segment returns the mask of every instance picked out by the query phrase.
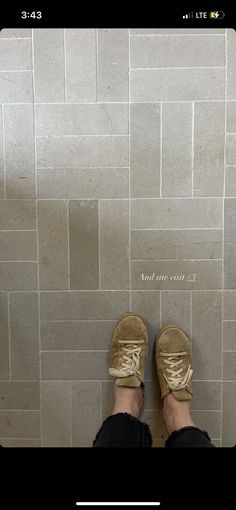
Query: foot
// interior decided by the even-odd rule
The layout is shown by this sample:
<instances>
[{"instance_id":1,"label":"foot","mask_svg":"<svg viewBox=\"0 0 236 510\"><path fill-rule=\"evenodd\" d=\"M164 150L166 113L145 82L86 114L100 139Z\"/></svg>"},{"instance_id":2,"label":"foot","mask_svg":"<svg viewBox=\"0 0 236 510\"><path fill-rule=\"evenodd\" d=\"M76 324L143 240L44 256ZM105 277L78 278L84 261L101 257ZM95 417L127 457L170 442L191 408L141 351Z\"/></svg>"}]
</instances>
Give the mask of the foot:
<instances>
[{"instance_id":1,"label":"foot","mask_svg":"<svg viewBox=\"0 0 236 510\"><path fill-rule=\"evenodd\" d=\"M192 396L192 390L191 383L193 371L192 366L192 356L190 343L184 332L180 328L171 325L161 329L157 337L156 342L155 356L156 362L157 374L160 382L161 394L162 399L164 398L172 391L176 400L183 401L191 400Z\"/></svg>"},{"instance_id":2,"label":"foot","mask_svg":"<svg viewBox=\"0 0 236 510\"><path fill-rule=\"evenodd\" d=\"M109 370L110 375L115 376L115 403L114 412L128 412L138 417L140 416L140 410L143 406L143 401L144 375L148 352L148 335L146 327L142 319L138 315L132 314L127 314L120 319L114 331L111 346L111 362L112 366Z\"/></svg>"},{"instance_id":3,"label":"foot","mask_svg":"<svg viewBox=\"0 0 236 510\"><path fill-rule=\"evenodd\" d=\"M192 358L191 347L185 333L179 328L175 326L168 326L161 329L156 340L156 348L155 353L157 372L160 383L161 391L161 396L163 400L163 416L169 433L187 426L194 426L190 413L190 401L192 397L192 390L191 383L193 371L192 366Z\"/></svg>"},{"instance_id":4,"label":"foot","mask_svg":"<svg viewBox=\"0 0 236 510\"><path fill-rule=\"evenodd\" d=\"M141 386L137 387L128 387L115 385L115 400L113 412L112 414L123 413L128 413L137 418L139 418L143 407L144 399L143 390Z\"/></svg>"}]
</instances>

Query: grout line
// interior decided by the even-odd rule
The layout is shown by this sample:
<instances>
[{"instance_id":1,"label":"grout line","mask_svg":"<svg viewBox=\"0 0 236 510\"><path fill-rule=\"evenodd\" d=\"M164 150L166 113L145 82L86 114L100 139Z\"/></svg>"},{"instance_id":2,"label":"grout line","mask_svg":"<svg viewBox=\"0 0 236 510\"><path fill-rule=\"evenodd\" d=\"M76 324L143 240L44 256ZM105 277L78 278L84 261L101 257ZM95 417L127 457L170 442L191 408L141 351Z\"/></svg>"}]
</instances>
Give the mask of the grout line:
<instances>
[{"instance_id":1,"label":"grout line","mask_svg":"<svg viewBox=\"0 0 236 510\"><path fill-rule=\"evenodd\" d=\"M131 33L131 37L185 37L202 37L200 36L206 37L211 36L224 37L225 35L225 33L209 33L209 32L205 34L203 33L196 34L174 33L169 33L163 34L165 33L151 33L139 34Z\"/></svg>"},{"instance_id":2,"label":"grout line","mask_svg":"<svg viewBox=\"0 0 236 510\"><path fill-rule=\"evenodd\" d=\"M160 328L162 328L162 292L160 289Z\"/></svg>"},{"instance_id":3,"label":"grout line","mask_svg":"<svg viewBox=\"0 0 236 510\"><path fill-rule=\"evenodd\" d=\"M70 416L70 447L72 447L73 443L73 421L72 416L73 412L72 401L72 385L73 381L70 381L70 394L69 398Z\"/></svg>"},{"instance_id":4,"label":"grout line","mask_svg":"<svg viewBox=\"0 0 236 510\"><path fill-rule=\"evenodd\" d=\"M46 323L63 322L61 323L68 322L104 322L117 322L117 319L63 319L59 320L41 320L41 323Z\"/></svg>"},{"instance_id":5,"label":"grout line","mask_svg":"<svg viewBox=\"0 0 236 510\"><path fill-rule=\"evenodd\" d=\"M1 407L0 412L10 412L8 411L17 412L31 412L31 411L35 412L39 412L40 410L40 408L34 409L24 409L20 408L16 409L8 408L2 408ZM19 439L21 439L20 437ZM32 439L34 439L33 437Z\"/></svg>"},{"instance_id":6,"label":"grout line","mask_svg":"<svg viewBox=\"0 0 236 510\"><path fill-rule=\"evenodd\" d=\"M66 50L66 29L64 29L64 85L65 99L65 103L67 103L67 86L66 77L67 71Z\"/></svg>"},{"instance_id":7,"label":"grout line","mask_svg":"<svg viewBox=\"0 0 236 510\"><path fill-rule=\"evenodd\" d=\"M163 150L162 143L163 138L162 136L162 132L163 114L163 104L161 101L160 106L160 197L162 197L162 176L163 178L162 171L162 148Z\"/></svg>"},{"instance_id":8,"label":"grout line","mask_svg":"<svg viewBox=\"0 0 236 510\"><path fill-rule=\"evenodd\" d=\"M68 290L70 290L70 231L69 214L69 200L66 201L67 213L67 243L68 261Z\"/></svg>"},{"instance_id":9,"label":"grout line","mask_svg":"<svg viewBox=\"0 0 236 510\"><path fill-rule=\"evenodd\" d=\"M7 184L6 167L6 162L5 143L5 131L4 112L4 105L1 106L2 112L2 129L3 133L2 134L3 138L2 140L3 158L3 183L4 199L6 199Z\"/></svg>"},{"instance_id":10,"label":"grout line","mask_svg":"<svg viewBox=\"0 0 236 510\"><path fill-rule=\"evenodd\" d=\"M46 349L42 349L41 352L41 353L46 352L52 353L57 352L68 352L72 353L79 352L81 353L96 352L106 353L109 352L110 349L71 349L49 349L51 350Z\"/></svg>"},{"instance_id":11,"label":"grout line","mask_svg":"<svg viewBox=\"0 0 236 510\"><path fill-rule=\"evenodd\" d=\"M214 230L221 231L223 230L223 227L211 227L207 228L199 227L192 227L194 228L187 227L183 228L179 227L180 228L145 228L147 229L139 228L132 228L131 231L136 231L140 232L144 231L152 231L157 232L162 231L166 232L173 231L190 231L195 230L206 231L210 231Z\"/></svg>"},{"instance_id":12,"label":"grout line","mask_svg":"<svg viewBox=\"0 0 236 510\"><path fill-rule=\"evenodd\" d=\"M223 319L223 322L236 322L236 319Z\"/></svg>"},{"instance_id":13,"label":"grout line","mask_svg":"<svg viewBox=\"0 0 236 510\"><path fill-rule=\"evenodd\" d=\"M40 439L42 442L42 415L41 404L42 400L41 389L41 358L40 354L41 348L41 340L40 317L40 285L39 262L39 244L38 221L38 203L37 199L38 195L37 184L37 158L36 135L36 114L35 103L36 95L34 66L35 68L34 55L34 31L32 28L32 72L33 94L33 104L34 126L34 140L35 162L34 160L35 166L35 192L36 198L35 202L36 208L35 207L36 221L36 233L37 267L37 284L38 292L37 290L38 300L38 327L39 349L39 395L40 417Z\"/></svg>"},{"instance_id":14,"label":"grout line","mask_svg":"<svg viewBox=\"0 0 236 510\"><path fill-rule=\"evenodd\" d=\"M230 353L235 352L236 352L236 349L224 349L222 350L223 354L225 352L232 352Z\"/></svg>"},{"instance_id":15,"label":"grout line","mask_svg":"<svg viewBox=\"0 0 236 510\"><path fill-rule=\"evenodd\" d=\"M66 294L90 292L100 294L104 292L114 293L115 292L124 293L128 293L130 289L104 289L100 290L96 289L91 289L83 290L85 289L70 290L66 289L56 290L48 290L42 289L41 288L40 293L44 294L55 293L61 293ZM218 289L190 289L194 292L218 292L222 290L217 288ZM22 293L37 292L35 289L33 290L10 290L11 293ZM160 290L161 289L132 289L139 292L156 292ZM190 290L188 289L162 289L165 290L171 290L172 292L176 291L178 292L181 290ZM2 290L0 293L4 293L8 291L7 290ZM96 320L108 320L106 319L93 319ZM117 320L117 318L113 319L110 320ZM65 319L70 321L72 319ZM86 319L89 320L93 320L91 319ZM231 290L230 288L229 291Z\"/></svg>"},{"instance_id":16,"label":"grout line","mask_svg":"<svg viewBox=\"0 0 236 510\"><path fill-rule=\"evenodd\" d=\"M100 426L102 426L103 418L102 420L103 411L102 413L103 409L103 396L102 381L100 381Z\"/></svg>"},{"instance_id":17,"label":"grout line","mask_svg":"<svg viewBox=\"0 0 236 510\"><path fill-rule=\"evenodd\" d=\"M194 139L195 135L194 128L195 119L195 115L194 100L192 103L192 197L194 197Z\"/></svg>"},{"instance_id":18,"label":"grout line","mask_svg":"<svg viewBox=\"0 0 236 510\"><path fill-rule=\"evenodd\" d=\"M5 232L9 233L10 232L16 233L17 232L36 232L36 229L28 229L30 230L25 229L19 230L21 229L17 230L6 230L2 229L4 230L0 230L0 233Z\"/></svg>"},{"instance_id":19,"label":"grout line","mask_svg":"<svg viewBox=\"0 0 236 510\"><path fill-rule=\"evenodd\" d=\"M161 259L132 259L132 262L159 262L163 261L167 262L180 261L178 262L189 261L198 261L196 262L205 261L220 261L223 259L221 258L197 258L199 259L191 258L181 258L163 259L159 258Z\"/></svg>"},{"instance_id":20,"label":"grout line","mask_svg":"<svg viewBox=\"0 0 236 510\"><path fill-rule=\"evenodd\" d=\"M99 101L99 97L98 90L99 90L98 85L98 29L95 29L96 46L96 100L97 104Z\"/></svg>"},{"instance_id":21,"label":"grout line","mask_svg":"<svg viewBox=\"0 0 236 510\"><path fill-rule=\"evenodd\" d=\"M31 40L32 36L28 37L2 37L0 38L1 42L3 40L8 40L10 41L15 40L19 41L17 40Z\"/></svg>"},{"instance_id":22,"label":"grout line","mask_svg":"<svg viewBox=\"0 0 236 510\"><path fill-rule=\"evenodd\" d=\"M100 237L100 200L98 200L98 289L101 290L101 254Z\"/></svg>"},{"instance_id":23,"label":"grout line","mask_svg":"<svg viewBox=\"0 0 236 510\"><path fill-rule=\"evenodd\" d=\"M221 325L222 323L221 332L221 414L220 431L221 445L222 447L223 435L223 380L224 376L223 369L223 350L224 346L223 331L224 306L224 295L223 297L224 289L224 205L225 199L223 199L223 219L222 252L222 310ZM226 142L227 132L226 134L227 126L227 64L228 66L227 57L227 29L225 35L225 63L226 67L225 76L225 126L224 149L224 169L223 192L223 197L225 197L225 179L226 157Z\"/></svg>"},{"instance_id":24,"label":"grout line","mask_svg":"<svg viewBox=\"0 0 236 510\"><path fill-rule=\"evenodd\" d=\"M129 218L129 238L128 242L129 244L128 248L129 258L129 312L131 312L132 308L132 297L131 286L132 288L131 279L131 101L130 103L131 95L131 84L130 73L131 69L130 65L131 61L131 57L130 36L130 28L129 31L128 35L129 39L129 80L128 87L129 85L128 96L129 101L128 120L129 145L129 166L128 183L129 205L129 212L128 210Z\"/></svg>"},{"instance_id":25,"label":"grout line","mask_svg":"<svg viewBox=\"0 0 236 510\"><path fill-rule=\"evenodd\" d=\"M127 105L129 103L126 101L103 101L98 103L96 102L72 102L68 103L60 102L35 102L36 105L45 105L50 106L50 105L54 106L58 105L69 106L83 105L84 106L90 105L117 104L123 104ZM160 104L160 102L165 103L192 103L193 101L196 103L223 102L224 104L225 100L223 99L205 99L207 100L199 99L189 100L163 100L141 101L131 101L132 104ZM20 102L3 102L2 105L19 105L32 104L32 101L24 102L18 101ZM228 102L235 102L236 99L228 99L227 103Z\"/></svg>"},{"instance_id":26,"label":"grout line","mask_svg":"<svg viewBox=\"0 0 236 510\"><path fill-rule=\"evenodd\" d=\"M8 263L6 264L10 263L8 264L13 263L37 263L37 262L36 258L35 260L0 260L0 263Z\"/></svg>"},{"instance_id":27,"label":"grout line","mask_svg":"<svg viewBox=\"0 0 236 510\"><path fill-rule=\"evenodd\" d=\"M148 71L153 70L157 71L162 70L184 70L189 69L193 70L198 69L225 69L225 66L167 66L161 67L158 66L154 67L133 67L132 66L131 71Z\"/></svg>"},{"instance_id":28,"label":"grout line","mask_svg":"<svg viewBox=\"0 0 236 510\"><path fill-rule=\"evenodd\" d=\"M9 292L7 292L8 310L8 334L9 352L9 378L10 382L12 380L11 365L11 337L10 320L10 299Z\"/></svg>"},{"instance_id":29,"label":"grout line","mask_svg":"<svg viewBox=\"0 0 236 510\"><path fill-rule=\"evenodd\" d=\"M193 327L192 329L193 321L193 306L192 295L192 291L190 291L190 329L191 341L192 343L193 331Z\"/></svg>"},{"instance_id":30,"label":"grout line","mask_svg":"<svg viewBox=\"0 0 236 510\"><path fill-rule=\"evenodd\" d=\"M0 74L3 73L13 73L28 72L32 72L32 69L19 69L15 70L9 69L10 70L6 69L4 70L0 70ZM29 103L32 104L32 103L33 102ZM22 104L21 102L20 104Z\"/></svg>"},{"instance_id":31,"label":"grout line","mask_svg":"<svg viewBox=\"0 0 236 510\"><path fill-rule=\"evenodd\" d=\"M96 138L105 137L127 137L130 135L126 134L89 134L83 133L85 134L73 135L40 135L35 138L39 139L58 138L78 138L91 137L89 138L98 137Z\"/></svg>"}]
</instances>

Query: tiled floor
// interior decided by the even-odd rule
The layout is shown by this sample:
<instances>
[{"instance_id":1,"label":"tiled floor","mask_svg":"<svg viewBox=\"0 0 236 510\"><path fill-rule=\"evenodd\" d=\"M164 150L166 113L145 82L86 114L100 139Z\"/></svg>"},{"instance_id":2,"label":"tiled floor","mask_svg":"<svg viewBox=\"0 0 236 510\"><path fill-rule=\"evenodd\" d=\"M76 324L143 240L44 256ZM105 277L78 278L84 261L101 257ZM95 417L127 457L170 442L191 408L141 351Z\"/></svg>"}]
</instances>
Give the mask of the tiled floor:
<instances>
[{"instance_id":1,"label":"tiled floor","mask_svg":"<svg viewBox=\"0 0 236 510\"><path fill-rule=\"evenodd\" d=\"M108 349L113 328L121 314L130 310L141 313L147 321L151 346L148 372L146 420L151 425L156 446L161 446L167 434L161 418L159 394L153 363L153 340L160 326L173 322L183 327L192 340L194 359L194 397L192 406L195 423L208 430L217 445L232 446L236 441L236 79L236 34L231 30L130 30L60 30L33 30L9 30L1 31L0 48L1 153L0 158L0 407L0 443L6 446L90 446L97 429L111 410L113 384L108 375Z\"/></svg>"}]
</instances>

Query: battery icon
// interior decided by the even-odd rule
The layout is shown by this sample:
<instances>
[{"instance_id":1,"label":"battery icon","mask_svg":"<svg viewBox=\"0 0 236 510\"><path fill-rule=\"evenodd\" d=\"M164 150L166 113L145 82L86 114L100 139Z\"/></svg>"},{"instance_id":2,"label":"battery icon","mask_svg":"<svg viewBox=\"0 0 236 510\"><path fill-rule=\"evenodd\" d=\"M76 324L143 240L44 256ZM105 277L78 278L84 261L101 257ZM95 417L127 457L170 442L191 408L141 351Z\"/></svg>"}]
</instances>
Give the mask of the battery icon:
<instances>
[{"instance_id":1,"label":"battery icon","mask_svg":"<svg viewBox=\"0 0 236 510\"><path fill-rule=\"evenodd\" d=\"M225 15L226 14L222 11L210 11L210 19L223 19Z\"/></svg>"}]
</instances>

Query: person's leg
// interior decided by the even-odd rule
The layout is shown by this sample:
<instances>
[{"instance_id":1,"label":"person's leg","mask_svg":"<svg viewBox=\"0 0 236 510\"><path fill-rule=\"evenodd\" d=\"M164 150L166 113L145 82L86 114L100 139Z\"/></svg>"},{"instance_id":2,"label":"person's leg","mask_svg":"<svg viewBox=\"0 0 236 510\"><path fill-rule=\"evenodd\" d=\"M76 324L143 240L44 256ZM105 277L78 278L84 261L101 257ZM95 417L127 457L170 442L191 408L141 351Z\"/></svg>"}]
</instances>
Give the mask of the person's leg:
<instances>
[{"instance_id":1,"label":"person's leg","mask_svg":"<svg viewBox=\"0 0 236 510\"><path fill-rule=\"evenodd\" d=\"M170 434L166 442L166 447L214 447L210 440L207 432L201 430L194 425L190 411L190 403L192 396L192 388L191 384L193 371L192 366L192 356L190 344L184 332L179 328L175 326L167 326L160 331L156 340L156 359L157 373L159 378L161 390L161 396L163 400L163 415L169 434Z\"/></svg>"},{"instance_id":2,"label":"person's leg","mask_svg":"<svg viewBox=\"0 0 236 510\"><path fill-rule=\"evenodd\" d=\"M146 328L144 323L140 317L129 313L118 322L113 335L111 347L111 354L112 368L108 371L115 377L114 406L112 415L107 418L98 432L93 445L95 447L150 447L152 443L151 433L148 426L140 421L140 416L144 402L143 384L148 348L148 337Z\"/></svg>"}]
</instances>

